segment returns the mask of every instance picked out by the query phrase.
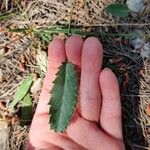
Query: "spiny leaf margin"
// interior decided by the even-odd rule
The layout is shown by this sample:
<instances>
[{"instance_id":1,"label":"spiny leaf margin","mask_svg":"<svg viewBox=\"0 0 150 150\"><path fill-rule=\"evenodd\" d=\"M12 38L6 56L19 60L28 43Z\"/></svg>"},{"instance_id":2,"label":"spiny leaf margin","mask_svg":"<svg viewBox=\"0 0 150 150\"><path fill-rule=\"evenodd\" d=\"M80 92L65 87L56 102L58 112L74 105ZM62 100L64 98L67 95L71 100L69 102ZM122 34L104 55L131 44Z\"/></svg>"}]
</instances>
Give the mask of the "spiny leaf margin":
<instances>
[{"instance_id":1,"label":"spiny leaf margin","mask_svg":"<svg viewBox=\"0 0 150 150\"><path fill-rule=\"evenodd\" d=\"M51 95L50 102L49 101L50 108L49 112L50 118L49 122L50 124L50 128L54 130L56 132L64 132L67 127L72 116L77 102L78 90L78 83L77 74L75 68L75 67L72 63L68 62L64 62L66 63L62 63L62 65L58 68L58 72L56 74L56 78L53 82L54 85L51 91Z\"/></svg>"}]
</instances>

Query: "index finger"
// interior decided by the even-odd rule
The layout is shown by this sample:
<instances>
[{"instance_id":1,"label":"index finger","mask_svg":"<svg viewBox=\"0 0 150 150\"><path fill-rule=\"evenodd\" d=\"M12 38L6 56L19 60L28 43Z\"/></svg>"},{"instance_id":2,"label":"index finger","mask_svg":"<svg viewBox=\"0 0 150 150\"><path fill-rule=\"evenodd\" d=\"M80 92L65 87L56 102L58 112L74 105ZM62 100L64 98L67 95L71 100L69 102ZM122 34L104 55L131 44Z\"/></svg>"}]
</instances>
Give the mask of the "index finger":
<instances>
[{"instance_id":1,"label":"index finger","mask_svg":"<svg viewBox=\"0 0 150 150\"><path fill-rule=\"evenodd\" d=\"M58 70L58 67L66 60L65 47L64 41L58 38L56 39L55 39L49 44L48 51L48 59L49 61L48 66L48 70L47 72L43 83L43 87L40 95L39 102L36 110L36 114L41 114L48 113L49 109L49 107L48 103L50 99L50 91L53 85L53 83L52 83L56 77L56 74Z\"/></svg>"}]
</instances>

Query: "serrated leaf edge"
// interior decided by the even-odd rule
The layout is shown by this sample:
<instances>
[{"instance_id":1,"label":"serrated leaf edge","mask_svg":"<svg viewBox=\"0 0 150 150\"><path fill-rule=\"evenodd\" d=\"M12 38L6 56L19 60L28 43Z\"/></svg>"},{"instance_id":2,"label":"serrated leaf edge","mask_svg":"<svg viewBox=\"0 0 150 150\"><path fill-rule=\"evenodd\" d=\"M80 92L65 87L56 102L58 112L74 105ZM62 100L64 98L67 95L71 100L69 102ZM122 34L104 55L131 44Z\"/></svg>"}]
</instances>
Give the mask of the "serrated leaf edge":
<instances>
[{"instance_id":1,"label":"serrated leaf edge","mask_svg":"<svg viewBox=\"0 0 150 150\"><path fill-rule=\"evenodd\" d=\"M73 116L69 117L71 118L67 120L66 126L63 131L62 130L60 131L55 128L52 127L52 124L50 119L51 117L50 112L50 108L49 110L49 114L50 118L49 119L50 128L54 130L55 132L64 132L65 130L66 128L67 130L67 127L72 117ZM54 81L52 83L54 84L55 81L56 80L59 73L59 71L63 64L64 66L64 64L67 65L67 63L69 64L69 63L73 65L71 62L67 62L63 62L58 68L58 72L54 75L56 75L56 77ZM72 113L71 115L73 115L74 112L78 101L77 100L74 102L73 106ZM74 70L73 68L74 74L76 74L76 78L75 79L77 84L78 82L77 75L77 71L76 73L75 68ZM76 87L77 93L76 95L75 93L76 100L78 98L78 86ZM51 95L52 93L52 89L53 91L54 86L53 86L50 92ZM51 99L48 104L49 105L51 105Z\"/></svg>"}]
</instances>

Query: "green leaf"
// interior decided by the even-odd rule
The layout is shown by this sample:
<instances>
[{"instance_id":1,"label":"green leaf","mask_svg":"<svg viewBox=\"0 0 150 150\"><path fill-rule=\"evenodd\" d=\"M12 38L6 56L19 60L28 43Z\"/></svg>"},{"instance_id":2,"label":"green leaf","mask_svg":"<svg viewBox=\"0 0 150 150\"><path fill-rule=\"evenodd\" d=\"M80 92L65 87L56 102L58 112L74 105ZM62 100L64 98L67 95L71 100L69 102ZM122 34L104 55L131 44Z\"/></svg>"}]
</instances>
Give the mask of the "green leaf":
<instances>
[{"instance_id":1,"label":"green leaf","mask_svg":"<svg viewBox=\"0 0 150 150\"><path fill-rule=\"evenodd\" d=\"M32 103L31 98L29 93L26 94L28 95L25 95L24 99L23 97L21 112L21 120L20 121L21 125L24 125L28 123L29 122L31 122L32 116Z\"/></svg>"},{"instance_id":2,"label":"green leaf","mask_svg":"<svg viewBox=\"0 0 150 150\"><path fill-rule=\"evenodd\" d=\"M59 68L59 70L56 75L57 76L53 83L54 83L54 85L51 91L51 98L49 103L50 105L50 109L49 113L50 117L50 121L51 129L55 130L57 132L63 132L67 127L72 116L77 102L78 88L77 74L72 63L66 62L67 63L63 63Z\"/></svg>"},{"instance_id":3,"label":"green leaf","mask_svg":"<svg viewBox=\"0 0 150 150\"><path fill-rule=\"evenodd\" d=\"M52 36L50 34L46 33L41 33L41 35L39 35L43 41L43 42L47 42L47 43L51 41L52 40Z\"/></svg>"},{"instance_id":4,"label":"green leaf","mask_svg":"<svg viewBox=\"0 0 150 150\"><path fill-rule=\"evenodd\" d=\"M110 13L114 16L121 17L125 17L129 15L129 7L128 9L127 5L121 4L117 3L119 4L116 3L115 4L111 4L106 7L106 11L109 13Z\"/></svg>"},{"instance_id":5,"label":"green leaf","mask_svg":"<svg viewBox=\"0 0 150 150\"><path fill-rule=\"evenodd\" d=\"M14 98L11 104L10 103L10 107L13 107L14 108L17 103L22 100L27 93L33 81L33 77L31 74L28 78L27 76L27 79L26 79L21 83L16 92L14 96Z\"/></svg>"},{"instance_id":6,"label":"green leaf","mask_svg":"<svg viewBox=\"0 0 150 150\"><path fill-rule=\"evenodd\" d=\"M31 106L32 104L31 98L29 93L27 93L23 99L22 102L22 107Z\"/></svg>"}]
</instances>

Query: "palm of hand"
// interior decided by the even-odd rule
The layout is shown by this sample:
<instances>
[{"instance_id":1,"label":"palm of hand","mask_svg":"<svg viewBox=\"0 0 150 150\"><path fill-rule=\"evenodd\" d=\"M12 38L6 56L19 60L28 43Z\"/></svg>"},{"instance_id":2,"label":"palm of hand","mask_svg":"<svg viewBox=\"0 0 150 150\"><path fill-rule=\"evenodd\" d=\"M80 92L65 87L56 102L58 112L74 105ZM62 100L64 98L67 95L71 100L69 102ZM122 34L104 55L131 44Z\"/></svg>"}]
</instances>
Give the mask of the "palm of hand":
<instances>
[{"instance_id":1,"label":"palm of hand","mask_svg":"<svg viewBox=\"0 0 150 150\"><path fill-rule=\"evenodd\" d=\"M103 56L102 47L100 43L96 38L92 37L87 39L83 42L82 38L78 36L72 36L67 39L66 43L59 39L55 39L50 43L49 48L49 66L44 82L38 105L33 119L29 135L29 141L27 145L27 150L37 149L48 150L59 150L63 149L68 150L82 150L86 149L93 150L120 150L124 149L124 146L122 138L121 115L120 97L118 83L114 74L109 69L105 69L101 71L102 59ZM76 112L67 129L65 133L56 133L49 129L49 115L48 117L49 108L48 104L50 97L50 91L52 87L52 82L55 78L55 75L58 70L57 69L59 65L67 59L71 62L78 66L78 68L81 72L79 101L78 111Z\"/></svg>"}]
</instances>

